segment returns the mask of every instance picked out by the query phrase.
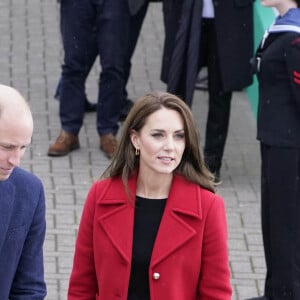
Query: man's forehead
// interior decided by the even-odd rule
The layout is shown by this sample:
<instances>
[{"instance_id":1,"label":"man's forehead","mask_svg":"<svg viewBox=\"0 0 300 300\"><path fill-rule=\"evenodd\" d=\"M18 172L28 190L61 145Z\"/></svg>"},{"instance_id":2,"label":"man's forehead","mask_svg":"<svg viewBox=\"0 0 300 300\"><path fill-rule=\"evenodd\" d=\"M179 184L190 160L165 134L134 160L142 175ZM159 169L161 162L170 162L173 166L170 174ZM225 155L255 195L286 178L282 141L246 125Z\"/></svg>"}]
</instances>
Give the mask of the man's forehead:
<instances>
[{"instance_id":1,"label":"man's forehead","mask_svg":"<svg viewBox=\"0 0 300 300\"><path fill-rule=\"evenodd\" d=\"M0 83L0 118L7 113L8 114L13 114L17 115L19 114L30 113L30 109L28 104L24 97L16 90L15 89L8 86L2 85Z\"/></svg>"},{"instance_id":2,"label":"man's forehead","mask_svg":"<svg viewBox=\"0 0 300 300\"><path fill-rule=\"evenodd\" d=\"M25 116L18 118L16 116L10 119L5 116L2 117L4 118L0 118L0 144L5 145L22 146L30 144L33 132L33 125L32 121L31 116Z\"/></svg>"}]
</instances>

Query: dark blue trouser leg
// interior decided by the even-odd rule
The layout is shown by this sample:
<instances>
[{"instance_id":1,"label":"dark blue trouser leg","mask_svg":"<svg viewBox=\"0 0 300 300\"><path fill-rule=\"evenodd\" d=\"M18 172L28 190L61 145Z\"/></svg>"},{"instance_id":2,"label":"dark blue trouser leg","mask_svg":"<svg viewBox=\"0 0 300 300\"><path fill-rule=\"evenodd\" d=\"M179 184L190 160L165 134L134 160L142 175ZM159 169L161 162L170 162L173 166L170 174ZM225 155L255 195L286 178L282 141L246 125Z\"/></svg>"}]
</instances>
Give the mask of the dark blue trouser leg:
<instances>
[{"instance_id":1,"label":"dark blue trouser leg","mask_svg":"<svg viewBox=\"0 0 300 300\"><path fill-rule=\"evenodd\" d=\"M128 43L129 23L129 10L127 2L125 0L119 1L99 1L94 0L94 3L101 2L97 8L98 12L97 19L97 42L100 56L101 70L99 85L99 91L97 113L97 130L100 135L111 133L115 134L118 129L118 123L122 106L122 102L125 83L124 76L124 65Z\"/></svg>"},{"instance_id":2,"label":"dark blue trouser leg","mask_svg":"<svg viewBox=\"0 0 300 300\"><path fill-rule=\"evenodd\" d=\"M92 61L95 56L95 41L94 37L95 31L95 9L89 0L65 0L61 2L61 29L64 52L64 62L62 68L61 95L60 96L60 116L62 128L66 131L74 134L78 134L82 125L84 113L85 87L85 82L91 67Z\"/></svg>"}]
</instances>

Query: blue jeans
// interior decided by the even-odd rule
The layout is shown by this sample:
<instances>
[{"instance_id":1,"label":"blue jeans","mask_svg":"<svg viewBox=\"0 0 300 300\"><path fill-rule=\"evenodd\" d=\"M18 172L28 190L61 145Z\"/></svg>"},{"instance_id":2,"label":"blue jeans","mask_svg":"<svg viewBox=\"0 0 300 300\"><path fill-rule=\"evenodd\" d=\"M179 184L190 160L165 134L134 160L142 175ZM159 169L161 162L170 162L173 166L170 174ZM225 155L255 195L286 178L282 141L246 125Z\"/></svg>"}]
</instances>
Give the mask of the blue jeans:
<instances>
[{"instance_id":1,"label":"blue jeans","mask_svg":"<svg viewBox=\"0 0 300 300\"><path fill-rule=\"evenodd\" d=\"M125 0L61 0L61 29L64 52L64 62L62 66L62 76L60 100L60 117L62 129L76 135L78 134L82 125L84 116L85 82L95 58L99 53L100 59L101 71L99 81L99 87L97 111L97 130L100 135L111 133L115 134L118 129L118 121L122 106L122 99L125 85L124 74L124 65L128 45L129 21L130 16L127 1ZM97 46L95 49L95 36Z\"/></svg>"}]
</instances>

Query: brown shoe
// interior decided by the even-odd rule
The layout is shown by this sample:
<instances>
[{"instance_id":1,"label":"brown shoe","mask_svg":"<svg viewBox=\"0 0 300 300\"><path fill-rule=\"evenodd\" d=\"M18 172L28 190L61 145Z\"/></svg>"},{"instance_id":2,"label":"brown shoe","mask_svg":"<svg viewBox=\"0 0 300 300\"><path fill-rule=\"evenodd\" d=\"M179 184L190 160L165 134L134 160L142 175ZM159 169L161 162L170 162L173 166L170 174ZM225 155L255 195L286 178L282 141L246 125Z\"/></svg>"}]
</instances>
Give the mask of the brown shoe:
<instances>
[{"instance_id":1,"label":"brown shoe","mask_svg":"<svg viewBox=\"0 0 300 300\"><path fill-rule=\"evenodd\" d=\"M67 132L63 130L62 130L60 134L56 140L55 143L50 146L48 150L48 156L63 156L68 154L72 151L79 148L80 147L79 143L78 136Z\"/></svg>"},{"instance_id":2,"label":"brown shoe","mask_svg":"<svg viewBox=\"0 0 300 300\"><path fill-rule=\"evenodd\" d=\"M100 148L105 154L108 158L112 158L113 155L118 145L118 142L115 136L111 133L103 135L100 136Z\"/></svg>"}]
</instances>

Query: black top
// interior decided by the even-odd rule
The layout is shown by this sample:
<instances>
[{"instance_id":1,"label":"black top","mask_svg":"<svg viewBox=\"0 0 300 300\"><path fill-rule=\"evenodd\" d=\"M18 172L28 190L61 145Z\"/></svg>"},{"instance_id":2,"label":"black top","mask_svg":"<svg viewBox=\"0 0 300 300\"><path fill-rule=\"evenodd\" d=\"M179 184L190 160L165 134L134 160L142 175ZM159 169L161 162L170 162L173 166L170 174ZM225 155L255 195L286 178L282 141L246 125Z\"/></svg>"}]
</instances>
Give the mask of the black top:
<instances>
[{"instance_id":1,"label":"black top","mask_svg":"<svg viewBox=\"0 0 300 300\"><path fill-rule=\"evenodd\" d=\"M136 203L134 221L134 228L133 243L132 258L131 273L128 294L128 300L150 300L149 280L148 273L149 266L154 243L157 233L164 209L166 203L166 199L149 199L136 196Z\"/></svg>"}]
</instances>

